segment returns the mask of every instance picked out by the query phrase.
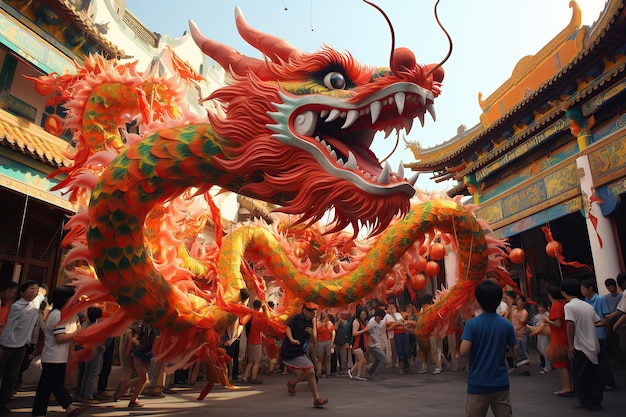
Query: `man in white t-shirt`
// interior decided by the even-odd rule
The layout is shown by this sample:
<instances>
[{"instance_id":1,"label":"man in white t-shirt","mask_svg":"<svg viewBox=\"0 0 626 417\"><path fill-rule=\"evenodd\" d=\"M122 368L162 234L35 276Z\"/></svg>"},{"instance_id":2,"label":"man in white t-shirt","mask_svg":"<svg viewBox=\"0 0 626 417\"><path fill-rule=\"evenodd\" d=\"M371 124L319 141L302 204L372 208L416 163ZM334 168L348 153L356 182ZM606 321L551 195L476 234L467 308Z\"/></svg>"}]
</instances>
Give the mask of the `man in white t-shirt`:
<instances>
[{"instance_id":1,"label":"man in white t-shirt","mask_svg":"<svg viewBox=\"0 0 626 417\"><path fill-rule=\"evenodd\" d=\"M386 331L386 326L383 320L386 314L384 310L377 308L375 311L374 316L369 320L367 325L370 329L368 337L368 349L372 356L373 361L367 368L367 378L376 379L386 362L385 347L386 339L385 335Z\"/></svg>"},{"instance_id":2,"label":"man in white t-shirt","mask_svg":"<svg viewBox=\"0 0 626 417\"><path fill-rule=\"evenodd\" d=\"M0 337L0 375L2 382L0 386L0 415L10 414L7 404L10 400L28 344L31 338L33 329L39 318L39 303L33 302L38 294L40 284L32 279L21 284L19 288L21 298L12 304L9 313L6 324Z\"/></svg>"},{"instance_id":3,"label":"man in white t-shirt","mask_svg":"<svg viewBox=\"0 0 626 417\"><path fill-rule=\"evenodd\" d=\"M573 354L572 365L572 372L576 394L579 400L573 404L574 409L587 410L602 410L602 405L604 382L598 360L598 355L600 351L600 346L595 329L596 325L603 325L605 321L599 317L592 306L579 298L580 294L580 283L575 278L567 278L561 282L560 289L567 302L565 306L565 313L569 350Z\"/></svg>"}]
</instances>

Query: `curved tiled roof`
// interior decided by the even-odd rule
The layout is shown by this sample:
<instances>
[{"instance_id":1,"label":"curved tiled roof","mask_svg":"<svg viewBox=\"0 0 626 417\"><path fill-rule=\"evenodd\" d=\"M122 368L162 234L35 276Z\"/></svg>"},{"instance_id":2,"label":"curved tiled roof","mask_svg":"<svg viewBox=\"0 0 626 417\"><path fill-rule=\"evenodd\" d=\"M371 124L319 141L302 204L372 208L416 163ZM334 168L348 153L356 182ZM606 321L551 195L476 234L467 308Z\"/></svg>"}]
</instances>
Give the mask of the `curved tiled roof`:
<instances>
[{"instance_id":1,"label":"curved tiled roof","mask_svg":"<svg viewBox=\"0 0 626 417\"><path fill-rule=\"evenodd\" d=\"M429 169L444 173L445 167L469 149L481 142L487 136L499 128L521 110L532 104L549 89L556 86L566 75L570 71L582 61L593 55L595 49L602 41L615 23L617 17L623 14L624 0L617 0L610 3L599 21L589 32L589 37L580 53L561 68L557 73L542 84L490 125L471 137L450 152L437 152L443 156L437 159L424 160L423 156L428 153L428 149L424 149L421 162L406 165L415 171L425 171ZM525 131L512 143L493 150L491 155L478 161L470 168L464 170L463 174L473 171L491 161L529 135L535 132L549 121L554 119L563 111L557 108L547 114L535 126ZM569 103L572 104L580 100L588 93L583 90L578 94L574 94L574 99Z\"/></svg>"},{"instance_id":2,"label":"curved tiled roof","mask_svg":"<svg viewBox=\"0 0 626 417\"><path fill-rule=\"evenodd\" d=\"M47 164L55 168L71 166L71 161L65 157L64 152L69 146L68 142L50 134L40 127L25 120L12 115L0 109L0 144L11 148L15 150Z\"/></svg>"}]
</instances>

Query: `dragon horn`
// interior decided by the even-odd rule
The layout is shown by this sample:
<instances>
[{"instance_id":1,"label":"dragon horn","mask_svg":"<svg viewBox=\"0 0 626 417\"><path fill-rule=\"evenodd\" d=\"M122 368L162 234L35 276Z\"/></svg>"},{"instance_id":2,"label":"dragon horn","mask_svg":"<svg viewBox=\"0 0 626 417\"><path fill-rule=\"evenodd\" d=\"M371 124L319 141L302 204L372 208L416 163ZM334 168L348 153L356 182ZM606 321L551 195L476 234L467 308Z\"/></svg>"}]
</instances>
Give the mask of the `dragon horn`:
<instances>
[{"instance_id":1,"label":"dragon horn","mask_svg":"<svg viewBox=\"0 0 626 417\"><path fill-rule=\"evenodd\" d=\"M254 72L261 80L270 80L274 78L264 61L258 59L247 57L243 55L235 49L221 43L206 38L200 31L194 21L190 20L189 25L191 35L195 42L200 48L202 52L213 59L223 67L228 73L232 73L243 76L248 72Z\"/></svg>"},{"instance_id":2,"label":"dragon horn","mask_svg":"<svg viewBox=\"0 0 626 417\"><path fill-rule=\"evenodd\" d=\"M288 42L275 36L264 33L253 28L247 24L240 8L236 5L235 12L236 26L242 38L251 45L275 62L279 59L286 61L297 56L298 50Z\"/></svg>"}]
</instances>

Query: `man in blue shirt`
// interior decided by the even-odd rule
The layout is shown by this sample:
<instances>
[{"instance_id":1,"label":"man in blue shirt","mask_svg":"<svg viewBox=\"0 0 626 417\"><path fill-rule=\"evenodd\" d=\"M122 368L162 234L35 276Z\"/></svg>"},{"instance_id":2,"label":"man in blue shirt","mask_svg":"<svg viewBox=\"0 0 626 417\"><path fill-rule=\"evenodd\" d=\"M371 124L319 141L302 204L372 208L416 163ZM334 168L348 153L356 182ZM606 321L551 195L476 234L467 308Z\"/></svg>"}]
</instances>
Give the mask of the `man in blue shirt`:
<instances>
[{"instance_id":1,"label":"man in blue shirt","mask_svg":"<svg viewBox=\"0 0 626 417\"><path fill-rule=\"evenodd\" d=\"M485 417L490 406L495 417L512 417L512 406L510 396L508 375L505 363L505 356L508 350L512 355L516 344L515 332L511 322L500 316L495 312L502 298L502 290L498 284L490 280L485 280L478 284L474 293L483 313L467 322L461 337L460 353L461 357L468 357L468 381L466 409L466 417Z\"/></svg>"}]
</instances>

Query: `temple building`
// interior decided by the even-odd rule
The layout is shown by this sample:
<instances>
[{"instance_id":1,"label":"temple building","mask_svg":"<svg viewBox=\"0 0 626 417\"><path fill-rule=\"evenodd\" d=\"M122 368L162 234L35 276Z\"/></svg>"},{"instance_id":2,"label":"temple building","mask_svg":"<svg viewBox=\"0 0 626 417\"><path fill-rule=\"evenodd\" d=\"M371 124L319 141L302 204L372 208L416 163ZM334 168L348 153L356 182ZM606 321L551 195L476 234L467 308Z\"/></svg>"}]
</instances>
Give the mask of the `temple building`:
<instances>
[{"instance_id":1,"label":"temple building","mask_svg":"<svg viewBox=\"0 0 626 417\"><path fill-rule=\"evenodd\" d=\"M509 265L513 275L526 295L538 299L548 287L567 277L593 277L597 279L599 292L605 294L604 280L626 270L624 263L626 252L626 205L621 202L626 193L626 61L626 13L623 0L610 0L592 26L581 26L581 11L574 0L570 4L572 17L569 24L535 55L521 58L507 81L488 97L477 96L482 112L479 123L468 129L461 125L454 137L434 147L422 148L415 144L409 144L416 161L405 166L416 172L430 173L435 181L455 180L458 184L448 191L449 196L468 195L467 202L478 205L476 216L489 221L496 235L508 239L511 247L524 249L525 261ZM561 251L546 250L550 239L561 243ZM448 270L446 274L450 286L456 272Z\"/></svg>"},{"instance_id":2,"label":"temple building","mask_svg":"<svg viewBox=\"0 0 626 417\"><path fill-rule=\"evenodd\" d=\"M60 245L68 217L77 209L61 191L50 191L51 187L59 183L59 177L51 178L50 174L72 163L66 154L73 149L71 133L61 125L66 112L62 105L49 105L46 97L38 93L33 82L24 77L38 77L42 75L76 73L76 64L82 65L91 53L123 63L137 61L137 70L155 72L159 75L171 75L173 65L199 75L202 81L195 81L189 85L187 96L190 111L200 114L207 112L198 100L223 84L224 70L202 54L188 33L176 38L160 35L149 30L127 9L123 0L5 0L0 3L0 198L2 205L0 220L0 281L12 279L18 282L33 278L54 288L59 273ZM223 196L220 203L233 209L222 211L236 220L240 206L236 195ZM130 120L127 130L132 131L134 125ZM247 213L257 206L248 204L250 210L242 209Z\"/></svg>"}]
</instances>

